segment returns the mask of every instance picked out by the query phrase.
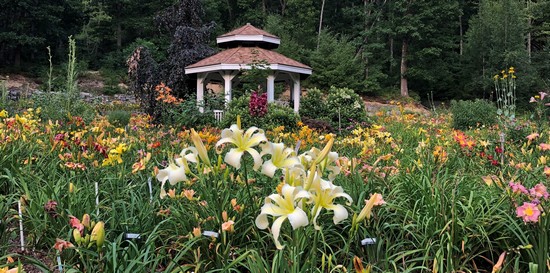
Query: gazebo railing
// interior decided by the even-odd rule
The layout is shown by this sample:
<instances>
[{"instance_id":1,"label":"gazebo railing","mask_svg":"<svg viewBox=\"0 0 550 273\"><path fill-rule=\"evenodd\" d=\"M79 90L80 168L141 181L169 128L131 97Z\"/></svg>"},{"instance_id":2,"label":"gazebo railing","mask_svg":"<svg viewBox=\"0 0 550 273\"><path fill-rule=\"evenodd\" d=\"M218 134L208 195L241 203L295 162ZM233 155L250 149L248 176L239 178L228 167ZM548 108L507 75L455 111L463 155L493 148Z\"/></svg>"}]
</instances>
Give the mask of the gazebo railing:
<instances>
[{"instance_id":1,"label":"gazebo railing","mask_svg":"<svg viewBox=\"0 0 550 273\"><path fill-rule=\"evenodd\" d=\"M223 120L224 115L224 111L222 110L213 110L215 120L218 122L221 122L222 118Z\"/></svg>"}]
</instances>

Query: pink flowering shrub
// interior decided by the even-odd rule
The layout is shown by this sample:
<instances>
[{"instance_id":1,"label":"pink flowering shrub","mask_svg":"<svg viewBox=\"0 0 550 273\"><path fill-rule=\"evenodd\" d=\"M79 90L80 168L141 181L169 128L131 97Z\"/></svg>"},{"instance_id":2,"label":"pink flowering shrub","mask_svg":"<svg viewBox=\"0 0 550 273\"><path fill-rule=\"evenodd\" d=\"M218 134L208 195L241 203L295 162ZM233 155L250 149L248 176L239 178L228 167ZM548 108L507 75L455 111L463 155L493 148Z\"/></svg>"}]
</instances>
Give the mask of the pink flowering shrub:
<instances>
[{"instance_id":1,"label":"pink flowering shrub","mask_svg":"<svg viewBox=\"0 0 550 273\"><path fill-rule=\"evenodd\" d=\"M267 113L267 94L263 93L259 95L257 91L254 91L251 96L250 98L249 107L249 112L251 116L256 117L262 117L266 115Z\"/></svg>"}]
</instances>

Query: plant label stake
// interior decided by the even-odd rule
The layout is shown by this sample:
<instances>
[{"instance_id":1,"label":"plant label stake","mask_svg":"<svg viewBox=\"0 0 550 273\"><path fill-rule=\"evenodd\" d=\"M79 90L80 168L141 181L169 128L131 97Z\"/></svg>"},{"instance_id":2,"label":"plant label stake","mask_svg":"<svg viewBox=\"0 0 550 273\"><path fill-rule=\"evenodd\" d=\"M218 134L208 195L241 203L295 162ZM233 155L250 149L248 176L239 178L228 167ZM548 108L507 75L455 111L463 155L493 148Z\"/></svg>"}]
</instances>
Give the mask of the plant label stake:
<instances>
[{"instance_id":1,"label":"plant label stake","mask_svg":"<svg viewBox=\"0 0 550 273\"><path fill-rule=\"evenodd\" d=\"M367 245L371 245L375 244L377 240L375 239L377 238L366 238L362 240L361 239L361 243L363 246Z\"/></svg>"},{"instance_id":2,"label":"plant label stake","mask_svg":"<svg viewBox=\"0 0 550 273\"><path fill-rule=\"evenodd\" d=\"M23 228L22 213L21 205L21 201L19 199L18 204L18 210L19 222L20 236L20 240L21 250L24 251L25 249L25 244Z\"/></svg>"},{"instance_id":3,"label":"plant label stake","mask_svg":"<svg viewBox=\"0 0 550 273\"><path fill-rule=\"evenodd\" d=\"M57 258L58 270L59 272L63 272L63 267L61 262L61 258L58 252L57 254Z\"/></svg>"},{"instance_id":4,"label":"plant label stake","mask_svg":"<svg viewBox=\"0 0 550 273\"><path fill-rule=\"evenodd\" d=\"M500 135L501 152L500 156L501 158L501 166L504 166L504 147L505 137L505 133L501 132Z\"/></svg>"},{"instance_id":5,"label":"plant label stake","mask_svg":"<svg viewBox=\"0 0 550 273\"><path fill-rule=\"evenodd\" d=\"M96 203L96 208L97 214L99 217L99 189L98 182L95 182L95 187Z\"/></svg>"},{"instance_id":6,"label":"plant label stake","mask_svg":"<svg viewBox=\"0 0 550 273\"><path fill-rule=\"evenodd\" d=\"M219 237L219 233L212 231L203 231L203 235L209 237L213 237L217 238Z\"/></svg>"},{"instance_id":7,"label":"plant label stake","mask_svg":"<svg viewBox=\"0 0 550 273\"><path fill-rule=\"evenodd\" d=\"M148 179L148 185L150 196L150 202L151 204L153 200L152 187L152 179L150 176Z\"/></svg>"}]
</instances>

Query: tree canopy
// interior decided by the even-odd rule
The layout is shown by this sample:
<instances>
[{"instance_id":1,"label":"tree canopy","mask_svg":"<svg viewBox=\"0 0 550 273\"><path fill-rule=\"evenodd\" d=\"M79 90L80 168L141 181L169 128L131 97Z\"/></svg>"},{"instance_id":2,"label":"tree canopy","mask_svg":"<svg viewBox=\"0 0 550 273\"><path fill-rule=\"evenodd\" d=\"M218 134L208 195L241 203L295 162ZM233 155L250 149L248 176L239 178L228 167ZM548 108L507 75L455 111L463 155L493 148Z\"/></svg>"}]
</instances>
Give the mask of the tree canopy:
<instances>
[{"instance_id":1,"label":"tree canopy","mask_svg":"<svg viewBox=\"0 0 550 273\"><path fill-rule=\"evenodd\" d=\"M160 78L178 92L185 92L185 66L214 52L216 36L248 23L279 36L281 40L279 52L313 67L314 73L304 85L328 90L330 86L349 87L362 94L418 95L424 98L429 92L439 99L462 98L490 98L492 76L499 71L510 66L516 67L520 88L519 93L526 96L531 92L547 88L550 69L550 19L550 0L445 0L441 1L413 0L393 1L389 0L337 1L315 0L179 0L175 1L99 0L61 0L47 1L25 0L0 0L0 69L16 69L47 65L47 46L51 46L56 64L65 60L65 42L68 36L76 37L79 60L91 69L109 69L126 71L125 61L138 46L146 46L159 66Z\"/></svg>"}]
</instances>

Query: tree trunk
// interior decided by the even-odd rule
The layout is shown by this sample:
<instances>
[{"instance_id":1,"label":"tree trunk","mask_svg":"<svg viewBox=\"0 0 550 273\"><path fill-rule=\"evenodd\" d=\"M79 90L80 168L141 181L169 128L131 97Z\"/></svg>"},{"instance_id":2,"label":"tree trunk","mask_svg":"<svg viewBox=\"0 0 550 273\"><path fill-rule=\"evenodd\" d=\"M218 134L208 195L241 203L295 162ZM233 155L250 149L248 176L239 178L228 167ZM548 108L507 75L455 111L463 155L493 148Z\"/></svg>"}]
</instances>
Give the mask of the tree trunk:
<instances>
[{"instance_id":1,"label":"tree trunk","mask_svg":"<svg viewBox=\"0 0 550 273\"><path fill-rule=\"evenodd\" d=\"M532 37L531 32L532 22L531 15L531 11L530 2L532 1L527 1L527 6L528 24L527 45L528 59L529 62L531 62L532 50L531 51L532 45Z\"/></svg>"},{"instance_id":2,"label":"tree trunk","mask_svg":"<svg viewBox=\"0 0 550 273\"><path fill-rule=\"evenodd\" d=\"M394 39L390 37L389 44L390 57L389 68L389 73L391 74L393 71L393 60L394 56L393 52L394 44Z\"/></svg>"},{"instance_id":3,"label":"tree trunk","mask_svg":"<svg viewBox=\"0 0 550 273\"><path fill-rule=\"evenodd\" d=\"M460 37L460 41L459 48L461 57L463 54L463 30L462 19L462 15L459 15L459 25Z\"/></svg>"},{"instance_id":4,"label":"tree trunk","mask_svg":"<svg viewBox=\"0 0 550 273\"><path fill-rule=\"evenodd\" d=\"M117 50L120 51L122 46L122 29L121 24L119 21L117 24L116 36L117 40Z\"/></svg>"},{"instance_id":5,"label":"tree trunk","mask_svg":"<svg viewBox=\"0 0 550 273\"><path fill-rule=\"evenodd\" d=\"M229 0L226 0L228 10L229 20L231 22L233 22L233 13L231 4Z\"/></svg>"},{"instance_id":6,"label":"tree trunk","mask_svg":"<svg viewBox=\"0 0 550 273\"><path fill-rule=\"evenodd\" d=\"M407 61L406 61L408 50L408 42L404 38L402 44L401 65L400 73L401 75L401 84L400 88L401 94L404 98L409 96L408 91L408 86L406 72L407 74Z\"/></svg>"},{"instance_id":7,"label":"tree trunk","mask_svg":"<svg viewBox=\"0 0 550 273\"><path fill-rule=\"evenodd\" d=\"M319 48L320 38L322 29L323 17L325 2L325 0L322 0L322 4L320 14L319 25L317 41L317 51Z\"/></svg>"}]
</instances>

